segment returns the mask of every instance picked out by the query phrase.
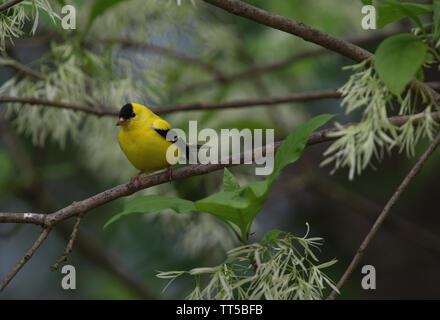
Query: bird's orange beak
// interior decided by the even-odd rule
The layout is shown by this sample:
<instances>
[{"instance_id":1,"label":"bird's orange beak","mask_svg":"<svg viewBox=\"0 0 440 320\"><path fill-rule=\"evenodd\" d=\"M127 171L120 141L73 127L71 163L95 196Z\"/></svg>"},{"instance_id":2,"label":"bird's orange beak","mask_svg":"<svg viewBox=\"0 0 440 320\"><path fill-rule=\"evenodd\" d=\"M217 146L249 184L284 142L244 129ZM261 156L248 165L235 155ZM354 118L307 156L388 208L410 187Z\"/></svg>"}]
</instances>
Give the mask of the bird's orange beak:
<instances>
[{"instance_id":1,"label":"bird's orange beak","mask_svg":"<svg viewBox=\"0 0 440 320\"><path fill-rule=\"evenodd\" d=\"M116 126L123 126L127 125L129 121L121 117L120 117L117 123L116 122Z\"/></svg>"}]
</instances>

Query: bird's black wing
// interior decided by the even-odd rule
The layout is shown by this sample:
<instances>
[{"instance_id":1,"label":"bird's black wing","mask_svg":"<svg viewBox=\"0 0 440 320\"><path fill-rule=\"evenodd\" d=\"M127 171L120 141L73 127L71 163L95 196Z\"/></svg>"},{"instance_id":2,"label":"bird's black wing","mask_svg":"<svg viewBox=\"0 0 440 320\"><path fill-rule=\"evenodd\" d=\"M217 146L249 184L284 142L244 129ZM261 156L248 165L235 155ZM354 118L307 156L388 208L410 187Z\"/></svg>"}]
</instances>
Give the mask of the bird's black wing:
<instances>
[{"instance_id":1,"label":"bird's black wing","mask_svg":"<svg viewBox=\"0 0 440 320\"><path fill-rule=\"evenodd\" d=\"M158 129L153 127L154 130L160 135L164 138L166 139L168 134L170 131L170 129ZM174 136L172 140L169 140L169 141L174 143L176 142L178 138L177 139L177 135Z\"/></svg>"},{"instance_id":2,"label":"bird's black wing","mask_svg":"<svg viewBox=\"0 0 440 320\"><path fill-rule=\"evenodd\" d=\"M191 153L201 148L201 145L196 145L195 148L189 145L175 134L175 135L172 140L167 140L173 143L175 143L179 141L181 143L177 143L177 146L182 149L181 150L185 152L186 158L187 159L189 159ZM160 129L152 127L159 135L166 139L168 134L170 131L170 129Z\"/></svg>"}]
</instances>

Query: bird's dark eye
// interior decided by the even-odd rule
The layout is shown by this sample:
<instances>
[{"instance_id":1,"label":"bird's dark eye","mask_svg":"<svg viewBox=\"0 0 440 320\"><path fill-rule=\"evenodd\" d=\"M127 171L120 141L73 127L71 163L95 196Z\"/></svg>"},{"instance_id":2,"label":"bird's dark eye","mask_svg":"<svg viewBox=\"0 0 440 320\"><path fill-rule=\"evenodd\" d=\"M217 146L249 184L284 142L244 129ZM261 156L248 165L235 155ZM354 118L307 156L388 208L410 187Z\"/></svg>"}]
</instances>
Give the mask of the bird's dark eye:
<instances>
[{"instance_id":1,"label":"bird's dark eye","mask_svg":"<svg viewBox=\"0 0 440 320\"><path fill-rule=\"evenodd\" d=\"M136 115L133 110L133 107L131 103L124 105L121 109L119 115L120 118L129 119L135 117Z\"/></svg>"}]
</instances>

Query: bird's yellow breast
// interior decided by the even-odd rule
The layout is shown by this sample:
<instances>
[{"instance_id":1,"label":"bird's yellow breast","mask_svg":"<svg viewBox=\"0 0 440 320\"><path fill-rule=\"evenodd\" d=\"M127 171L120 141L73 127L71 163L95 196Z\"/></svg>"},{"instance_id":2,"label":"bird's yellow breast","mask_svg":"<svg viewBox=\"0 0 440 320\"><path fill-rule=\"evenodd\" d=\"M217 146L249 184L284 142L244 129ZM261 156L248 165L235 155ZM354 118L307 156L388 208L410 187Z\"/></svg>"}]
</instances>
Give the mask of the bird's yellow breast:
<instances>
[{"instance_id":1,"label":"bird's yellow breast","mask_svg":"<svg viewBox=\"0 0 440 320\"><path fill-rule=\"evenodd\" d=\"M166 159L166 153L168 148L171 143L165 140L165 139L152 129L141 132L128 132L125 130L121 130L118 139L121 148L124 153L133 166L139 170L143 170L147 173L153 172L167 167L168 163Z\"/></svg>"},{"instance_id":2,"label":"bird's yellow breast","mask_svg":"<svg viewBox=\"0 0 440 320\"><path fill-rule=\"evenodd\" d=\"M149 173L166 168L168 165L166 158L166 152L171 143L154 130L152 124L160 118L152 113L143 117L139 116L136 120L137 121L122 128L119 134L118 139L119 144L123 152L134 167L147 173Z\"/></svg>"}]
</instances>

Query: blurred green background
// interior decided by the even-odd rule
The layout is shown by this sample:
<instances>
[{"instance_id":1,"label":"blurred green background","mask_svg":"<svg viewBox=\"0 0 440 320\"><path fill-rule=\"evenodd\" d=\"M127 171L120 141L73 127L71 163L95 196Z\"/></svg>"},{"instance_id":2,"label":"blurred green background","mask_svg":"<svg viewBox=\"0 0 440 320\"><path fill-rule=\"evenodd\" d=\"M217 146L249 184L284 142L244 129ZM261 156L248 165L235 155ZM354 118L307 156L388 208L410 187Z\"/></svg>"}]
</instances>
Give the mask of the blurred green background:
<instances>
[{"instance_id":1,"label":"blurred green background","mask_svg":"<svg viewBox=\"0 0 440 320\"><path fill-rule=\"evenodd\" d=\"M31 36L32 21L26 22L24 35L5 47L9 56L41 72L56 72L60 64L71 64L91 79L89 88L75 88L80 81L69 74L54 79L73 88L54 92L54 99L79 104L75 97L86 92L98 108L100 103L117 110L129 100L155 107L187 102L222 101L285 95L316 90L339 88L351 74L341 68L354 62L332 52L316 53L317 46L290 35L223 12L200 1L192 1L126 0L115 4L96 18L88 31L87 26L94 1L65 1L77 7L77 30L64 31L42 12L36 34ZM127 199L118 199L87 214L82 222L78 238L67 263L76 267L77 289L65 291L61 287L62 272L48 269L62 254L74 222L70 220L61 224L1 294L0 299L140 299L145 298L182 299L190 292L194 284L190 277L180 278L164 291L166 281L155 277L157 271L180 270L217 265L223 261L225 252L238 244L233 235L223 225L207 214L180 215L168 212L151 215L127 217L103 231L103 224L122 208ZM0 212L51 212L126 181L136 173L118 148L116 119L55 110L48 114L39 106L12 106L8 115L1 104L0 115ZM319 166L328 143L307 148L299 161L286 169L271 189L267 203L254 222L252 240L258 241L266 231L275 228L303 236L307 221L311 227L311 235L326 238L319 258L323 261L335 258L340 261L326 272L335 280L339 279L383 206L416 160L394 153L350 182L346 169L329 175L331 168ZM377 290L362 291L360 269L348 280L341 297L348 299L440 298L440 279L438 272L440 253L439 217L436 197L439 155L437 152L401 198L369 248L361 264L374 265L377 273ZM289 103L272 106L209 111L178 112L163 117L176 127L185 129L189 120L198 120L198 128L275 128L276 141L281 139L299 125L319 113L336 113L335 121L343 123L357 120L356 115L345 116L337 99L303 103ZM247 1L264 9L307 24L336 36L356 41L372 52L386 35L410 29L410 22L405 20L380 30L361 30L361 1L295 0ZM38 236L41 228L31 225L0 224L0 276L4 277ZM190 200L196 200L220 190L222 176L220 172L176 181L143 191L139 194L177 195ZM252 165L231 168L241 182L256 181ZM2 85L18 74L16 69L0 65L0 81ZM282 66L244 76L242 72L284 61ZM22 84L18 93L35 90L31 84ZM60 13L62 1L50 1L54 10ZM426 82L438 79L439 74L426 74ZM291 57L306 52L313 52L306 57L295 59ZM424 141L418 150L418 155L428 143ZM69 58L63 57L63 52L71 52Z\"/></svg>"}]
</instances>

